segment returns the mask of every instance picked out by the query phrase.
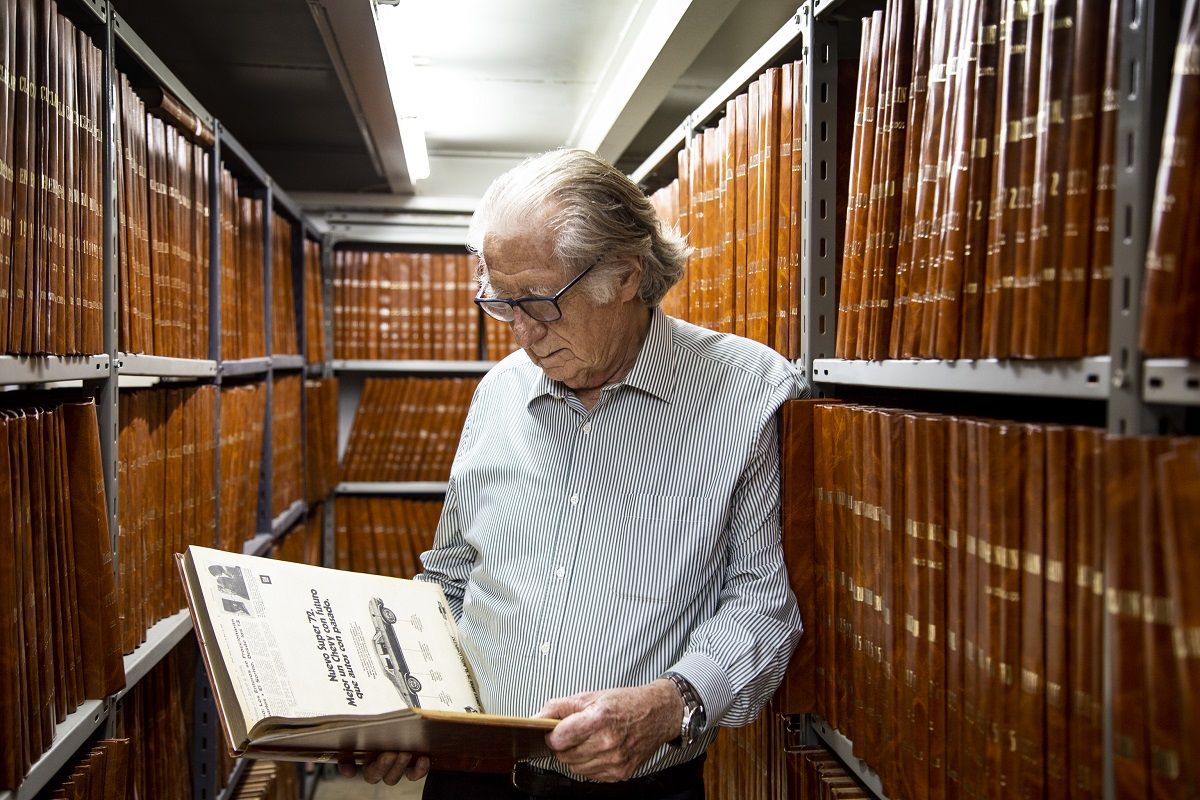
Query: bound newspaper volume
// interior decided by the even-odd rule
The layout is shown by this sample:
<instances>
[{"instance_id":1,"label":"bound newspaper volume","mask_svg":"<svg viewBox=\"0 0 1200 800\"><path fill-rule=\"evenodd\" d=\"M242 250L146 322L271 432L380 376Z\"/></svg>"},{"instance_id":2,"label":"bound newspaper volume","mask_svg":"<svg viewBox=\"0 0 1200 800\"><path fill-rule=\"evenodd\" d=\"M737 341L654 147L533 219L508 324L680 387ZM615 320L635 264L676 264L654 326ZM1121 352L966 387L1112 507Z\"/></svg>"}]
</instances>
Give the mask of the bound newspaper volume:
<instances>
[{"instance_id":1,"label":"bound newspaper volume","mask_svg":"<svg viewBox=\"0 0 1200 800\"><path fill-rule=\"evenodd\" d=\"M546 754L544 737L557 721L483 714L469 666L459 649L456 623L438 585L376 575L351 573L191 546L176 558L221 722L234 756L310 761L357 757L388 750L427 753L438 767L506 771L516 760Z\"/></svg>"}]
</instances>

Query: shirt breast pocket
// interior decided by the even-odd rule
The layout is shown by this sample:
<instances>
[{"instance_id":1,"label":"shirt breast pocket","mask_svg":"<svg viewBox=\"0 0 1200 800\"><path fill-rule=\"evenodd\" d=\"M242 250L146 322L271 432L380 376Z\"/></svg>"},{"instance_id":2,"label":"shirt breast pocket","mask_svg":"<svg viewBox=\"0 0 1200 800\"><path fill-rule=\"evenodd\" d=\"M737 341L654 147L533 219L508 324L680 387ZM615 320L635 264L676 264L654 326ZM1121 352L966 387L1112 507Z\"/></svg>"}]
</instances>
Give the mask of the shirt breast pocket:
<instances>
[{"instance_id":1,"label":"shirt breast pocket","mask_svg":"<svg viewBox=\"0 0 1200 800\"><path fill-rule=\"evenodd\" d=\"M724 562L723 526L724 504L709 496L659 495L629 495L622 499L618 516L621 529L618 537L621 594L630 598L654 602L688 603L704 586L719 578Z\"/></svg>"}]
</instances>

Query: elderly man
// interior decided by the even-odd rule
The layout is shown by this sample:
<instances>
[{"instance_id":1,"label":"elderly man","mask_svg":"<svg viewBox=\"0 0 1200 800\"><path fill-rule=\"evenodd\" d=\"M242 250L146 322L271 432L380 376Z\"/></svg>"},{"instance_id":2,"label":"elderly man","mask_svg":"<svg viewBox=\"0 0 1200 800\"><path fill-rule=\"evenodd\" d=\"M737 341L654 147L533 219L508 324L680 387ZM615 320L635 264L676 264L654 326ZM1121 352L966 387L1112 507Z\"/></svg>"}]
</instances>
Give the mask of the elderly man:
<instances>
[{"instance_id":1,"label":"elderly man","mask_svg":"<svg viewBox=\"0 0 1200 800\"><path fill-rule=\"evenodd\" d=\"M785 570L780 539L777 409L804 389L791 363L764 346L667 317L657 306L682 273L688 247L658 221L644 193L612 166L584 150L559 150L527 161L493 182L471 223L471 246L480 256L478 304L492 317L509 322L521 350L502 360L481 380L465 423L434 545L423 557L424 579L439 582L453 608L486 711L508 715L542 715L562 720L546 739L555 756L501 776L440 772L433 762L425 797L584 797L703 798L702 761L719 725L749 724L777 688L802 628ZM426 756L381 754L363 770L369 782L419 778L431 768Z\"/></svg>"}]
</instances>

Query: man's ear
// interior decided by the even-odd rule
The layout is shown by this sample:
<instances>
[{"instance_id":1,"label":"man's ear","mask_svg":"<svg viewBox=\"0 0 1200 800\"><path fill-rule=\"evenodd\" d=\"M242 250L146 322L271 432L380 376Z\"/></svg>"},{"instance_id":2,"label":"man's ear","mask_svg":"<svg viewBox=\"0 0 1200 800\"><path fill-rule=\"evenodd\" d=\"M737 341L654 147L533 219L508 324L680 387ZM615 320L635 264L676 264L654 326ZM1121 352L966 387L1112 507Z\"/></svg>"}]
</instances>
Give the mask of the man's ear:
<instances>
[{"instance_id":1,"label":"man's ear","mask_svg":"<svg viewBox=\"0 0 1200 800\"><path fill-rule=\"evenodd\" d=\"M636 297L640 288L642 272L642 262L640 256L629 256L626 260L628 267L628 271L618 284L618 296L622 302L630 302Z\"/></svg>"}]
</instances>

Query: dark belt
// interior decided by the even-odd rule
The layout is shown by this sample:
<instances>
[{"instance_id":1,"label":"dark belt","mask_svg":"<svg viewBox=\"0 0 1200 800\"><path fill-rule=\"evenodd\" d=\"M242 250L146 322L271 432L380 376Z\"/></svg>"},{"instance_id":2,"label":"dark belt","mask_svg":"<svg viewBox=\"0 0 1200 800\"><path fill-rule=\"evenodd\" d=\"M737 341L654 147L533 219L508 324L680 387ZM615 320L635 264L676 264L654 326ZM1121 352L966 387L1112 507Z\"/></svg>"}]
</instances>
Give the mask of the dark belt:
<instances>
[{"instance_id":1,"label":"dark belt","mask_svg":"<svg viewBox=\"0 0 1200 800\"><path fill-rule=\"evenodd\" d=\"M702 785L704 755L691 761L640 777L620 782L602 783L575 780L552 770L543 769L524 762L515 763L512 772L512 783L515 788L535 798L605 798L622 799L661 796L680 792L692 787Z\"/></svg>"}]
</instances>

